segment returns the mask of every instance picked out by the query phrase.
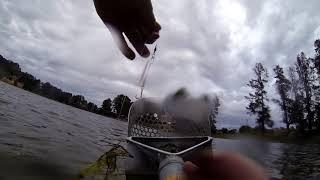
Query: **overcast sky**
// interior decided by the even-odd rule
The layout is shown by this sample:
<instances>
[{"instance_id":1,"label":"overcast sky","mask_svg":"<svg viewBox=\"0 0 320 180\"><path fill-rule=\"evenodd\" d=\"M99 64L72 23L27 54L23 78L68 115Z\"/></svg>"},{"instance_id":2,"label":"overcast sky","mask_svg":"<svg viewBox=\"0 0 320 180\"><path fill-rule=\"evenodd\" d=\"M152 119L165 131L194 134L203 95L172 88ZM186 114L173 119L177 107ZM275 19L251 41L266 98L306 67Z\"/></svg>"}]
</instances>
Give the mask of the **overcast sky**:
<instances>
[{"instance_id":1,"label":"overcast sky","mask_svg":"<svg viewBox=\"0 0 320 180\"><path fill-rule=\"evenodd\" d=\"M313 56L313 43L315 39L320 38L320 0L303 1L299 0L268 0L264 1L244 0L158 0L153 2L155 16L162 27L158 47L158 53L149 74L145 92L145 97L163 97L181 87L185 87L193 94L198 95L204 93L211 94L216 93L222 98L221 114L218 121L219 125L231 126L246 124L247 115L245 109L246 103L244 96L248 94L249 90L245 85L253 75L252 70L255 63L262 62L269 70L271 77L273 65L280 64L286 67L294 63L296 55L301 51L306 52L308 56ZM89 100L99 104L106 98L122 93L128 95L132 98L139 93L138 81L146 60L141 58L131 61L126 60L115 46L109 32L96 14L91 0L0 0L0 54L19 63L23 71L29 72L44 81L48 81L64 90L83 95ZM281 114L277 106L270 104L272 108L272 117L276 122L280 121ZM269 97L274 97L274 85L271 81L268 87Z\"/></svg>"}]
</instances>

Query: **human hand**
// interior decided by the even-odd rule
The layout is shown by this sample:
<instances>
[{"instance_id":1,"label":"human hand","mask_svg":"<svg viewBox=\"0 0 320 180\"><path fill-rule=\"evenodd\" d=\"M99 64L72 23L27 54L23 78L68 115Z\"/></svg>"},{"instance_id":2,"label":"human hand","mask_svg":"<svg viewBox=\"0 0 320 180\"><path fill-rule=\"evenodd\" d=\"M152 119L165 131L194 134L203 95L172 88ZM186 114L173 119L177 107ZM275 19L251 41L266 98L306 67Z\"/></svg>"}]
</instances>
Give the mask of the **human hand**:
<instances>
[{"instance_id":1,"label":"human hand","mask_svg":"<svg viewBox=\"0 0 320 180\"><path fill-rule=\"evenodd\" d=\"M107 27L111 33L118 47L121 51L127 58L132 60L135 58L135 54L129 47L125 39L123 34L125 34L128 39L139 54L143 57L147 57L151 54L145 44L151 44L155 42L159 37L159 32L161 27L156 21L154 16L152 7L151 0L94 0L95 7L98 14Z\"/></svg>"},{"instance_id":2,"label":"human hand","mask_svg":"<svg viewBox=\"0 0 320 180\"><path fill-rule=\"evenodd\" d=\"M185 162L184 167L184 171L186 175L186 180L208 180L212 179L219 180L266 180L268 179L265 173L260 166L259 166L252 161L241 156L236 154L230 153L223 153L219 154L205 153L192 162Z\"/></svg>"}]
</instances>

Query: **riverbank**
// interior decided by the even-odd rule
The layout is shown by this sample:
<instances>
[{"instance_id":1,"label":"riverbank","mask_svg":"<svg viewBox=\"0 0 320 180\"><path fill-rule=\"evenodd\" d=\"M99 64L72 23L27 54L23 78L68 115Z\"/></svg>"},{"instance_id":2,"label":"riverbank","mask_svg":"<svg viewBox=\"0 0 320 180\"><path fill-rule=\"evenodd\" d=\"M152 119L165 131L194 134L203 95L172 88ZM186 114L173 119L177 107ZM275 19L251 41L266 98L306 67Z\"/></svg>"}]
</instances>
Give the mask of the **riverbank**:
<instances>
[{"instance_id":1,"label":"riverbank","mask_svg":"<svg viewBox=\"0 0 320 180\"><path fill-rule=\"evenodd\" d=\"M292 131L288 134L287 132L269 132L263 133L265 134L254 132L256 133L245 133L225 134L217 134L211 135L215 138L228 139L233 139L252 138L260 139L260 140L278 143L299 144L320 144L320 135L312 133L307 133L304 135L299 134L294 131Z\"/></svg>"},{"instance_id":2,"label":"riverbank","mask_svg":"<svg viewBox=\"0 0 320 180\"><path fill-rule=\"evenodd\" d=\"M113 99L109 98L105 99L100 106L99 106L92 102L86 100L86 98L82 95L76 95L69 92L63 90L53 85L48 82L43 82L39 79L32 75L26 72L22 72L19 64L7 59L0 55L0 81L4 82L8 84L12 85L30 92L47 98L70 106L90 112L111 118L118 118L119 116L126 117L128 116L129 108L133 102L129 97L123 94L118 94L114 93Z\"/></svg>"}]
</instances>

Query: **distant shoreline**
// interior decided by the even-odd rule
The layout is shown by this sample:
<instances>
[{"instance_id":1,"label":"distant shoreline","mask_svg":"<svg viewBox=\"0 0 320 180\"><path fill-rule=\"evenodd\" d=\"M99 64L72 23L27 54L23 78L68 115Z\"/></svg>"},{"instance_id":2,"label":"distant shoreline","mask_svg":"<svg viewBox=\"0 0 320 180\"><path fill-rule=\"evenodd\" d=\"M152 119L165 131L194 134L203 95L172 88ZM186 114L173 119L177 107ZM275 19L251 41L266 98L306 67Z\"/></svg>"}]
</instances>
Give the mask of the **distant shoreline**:
<instances>
[{"instance_id":1,"label":"distant shoreline","mask_svg":"<svg viewBox=\"0 0 320 180\"><path fill-rule=\"evenodd\" d=\"M19 64L7 59L0 55L0 80L5 83L12 85L27 91L58 102L80 109L111 118L119 119L120 116L123 121L127 117L130 107L132 103L131 99L127 96L120 94L112 99L108 98L104 100L100 107L92 102L87 101L85 97L81 95L75 95L69 92L64 91L56 87L48 82L43 82L38 79L32 75L26 72L22 72Z\"/></svg>"},{"instance_id":2,"label":"distant shoreline","mask_svg":"<svg viewBox=\"0 0 320 180\"><path fill-rule=\"evenodd\" d=\"M100 114L95 113L85 110L78 108L75 107L64 103L62 103L58 101L53 100L44 96L42 96L38 94L27 91L22 88L20 88L14 85L1 81L1 78L0 81L0 86L2 82L4 84L10 86L12 86L14 88L16 88L24 92L29 93L33 95L38 96L45 99L50 100L56 103L61 104L61 105L70 107L75 108L78 110L83 111L89 113L107 118L124 122L128 122L127 121L126 119L120 119L112 117L108 117Z\"/></svg>"},{"instance_id":3,"label":"distant shoreline","mask_svg":"<svg viewBox=\"0 0 320 180\"><path fill-rule=\"evenodd\" d=\"M212 138L227 139L240 140L244 138L253 138L269 142L277 143L296 144L302 145L307 144L320 144L320 135L308 134L301 136L295 131L297 130L291 130L289 134L283 129L272 129L271 128L272 132L267 132L263 134L259 132L253 132L255 131L241 133L236 129L230 130L226 133L222 133L220 128L216 134L212 134ZM0 81L0 83L4 83L8 85L22 90L47 99L52 100L52 99L42 96L38 94L27 91L12 84L6 82ZM119 120L123 122L128 122L127 119L119 119L112 117L107 117L115 120ZM63 105L70 106L70 105L56 101L54 101ZM87 112L92 113L92 112L81 109L79 109ZM100 114L93 113L93 114L100 115ZM221 128L224 129L226 128Z\"/></svg>"},{"instance_id":4,"label":"distant shoreline","mask_svg":"<svg viewBox=\"0 0 320 180\"><path fill-rule=\"evenodd\" d=\"M228 139L240 140L244 138L252 138L264 141L275 143L295 144L301 145L310 144L320 144L320 136L318 135L313 135L297 136L293 131L292 134L287 135L286 133L284 134L276 134L268 133L262 134L246 133L226 134L213 134L212 136L213 138Z\"/></svg>"}]
</instances>

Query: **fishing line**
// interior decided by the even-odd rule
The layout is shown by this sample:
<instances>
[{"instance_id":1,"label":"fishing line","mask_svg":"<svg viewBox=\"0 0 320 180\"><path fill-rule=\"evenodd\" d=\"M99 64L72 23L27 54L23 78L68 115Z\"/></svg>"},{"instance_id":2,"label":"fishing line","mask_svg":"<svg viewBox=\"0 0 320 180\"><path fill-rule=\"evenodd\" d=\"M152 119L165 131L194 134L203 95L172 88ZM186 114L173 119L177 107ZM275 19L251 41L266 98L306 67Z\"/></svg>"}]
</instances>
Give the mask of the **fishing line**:
<instances>
[{"instance_id":1,"label":"fishing line","mask_svg":"<svg viewBox=\"0 0 320 180\"><path fill-rule=\"evenodd\" d=\"M156 45L153 52L151 59L147 61L147 62L143 70L139 80L138 84L141 90L140 94L140 98L142 98L143 93L147 78L148 75L150 70L151 66L154 62L157 49L157 45Z\"/></svg>"}]
</instances>

